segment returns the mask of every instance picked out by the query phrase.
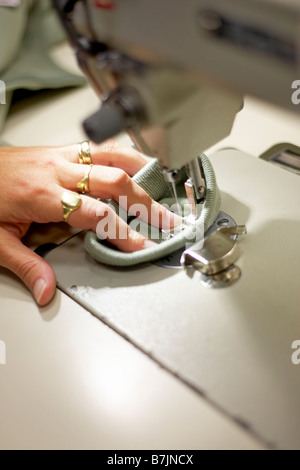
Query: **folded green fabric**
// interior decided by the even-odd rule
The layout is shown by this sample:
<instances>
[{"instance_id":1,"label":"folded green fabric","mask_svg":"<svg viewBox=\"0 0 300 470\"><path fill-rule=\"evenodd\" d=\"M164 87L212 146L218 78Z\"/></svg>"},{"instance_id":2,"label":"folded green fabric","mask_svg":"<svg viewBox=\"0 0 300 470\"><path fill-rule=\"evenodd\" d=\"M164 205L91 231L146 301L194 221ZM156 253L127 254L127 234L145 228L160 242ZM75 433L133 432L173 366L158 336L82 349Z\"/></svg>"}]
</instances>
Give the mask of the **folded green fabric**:
<instances>
[{"instance_id":1,"label":"folded green fabric","mask_svg":"<svg viewBox=\"0 0 300 470\"><path fill-rule=\"evenodd\" d=\"M0 146L9 146L11 145L4 140L0 138Z\"/></svg>"},{"instance_id":2,"label":"folded green fabric","mask_svg":"<svg viewBox=\"0 0 300 470\"><path fill-rule=\"evenodd\" d=\"M0 56L0 79L6 84L6 104L0 104L0 131L3 126L8 112L13 90L22 89L34 90L59 88L82 85L86 83L86 78L68 72L62 69L55 64L49 55L50 48L64 38L64 34L57 17L48 0L23 0L18 8L0 7L0 43L2 44Z\"/></svg>"},{"instance_id":3,"label":"folded green fabric","mask_svg":"<svg viewBox=\"0 0 300 470\"><path fill-rule=\"evenodd\" d=\"M131 266L146 262L153 261L166 256L184 247L188 244L199 241L199 233L203 236L206 231L214 222L219 212L221 201L220 193L217 184L213 168L209 160L203 153L199 158L201 159L206 181L206 196L201 215L194 225L188 226L171 238L166 240L161 238L159 243L153 247L131 253L122 252L108 246L107 242L100 240L94 232L88 232L85 238L84 245L87 252L97 261L108 265L119 266ZM152 198L162 203L167 201L163 199L168 191L168 186L165 182L160 169L158 161L155 160L147 165L139 172L133 178L139 185L145 189ZM124 209L116 212L124 219ZM148 226L147 232L151 237L151 227ZM175 203L169 199L168 202Z\"/></svg>"},{"instance_id":4,"label":"folded green fabric","mask_svg":"<svg viewBox=\"0 0 300 470\"><path fill-rule=\"evenodd\" d=\"M19 6L15 8L5 7L0 7L0 35L1 39L0 60L0 71L1 73L10 66L17 56L20 49L23 38L26 28L30 7L30 1L26 0L21 2Z\"/></svg>"}]
</instances>

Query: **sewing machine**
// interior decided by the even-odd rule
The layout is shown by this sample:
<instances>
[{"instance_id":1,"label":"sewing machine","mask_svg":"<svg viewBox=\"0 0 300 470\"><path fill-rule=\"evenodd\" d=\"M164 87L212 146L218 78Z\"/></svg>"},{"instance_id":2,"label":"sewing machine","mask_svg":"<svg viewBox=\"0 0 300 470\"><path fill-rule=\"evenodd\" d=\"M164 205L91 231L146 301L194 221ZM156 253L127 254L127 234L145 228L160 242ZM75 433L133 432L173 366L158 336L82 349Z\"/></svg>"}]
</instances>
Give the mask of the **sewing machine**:
<instances>
[{"instance_id":1,"label":"sewing machine","mask_svg":"<svg viewBox=\"0 0 300 470\"><path fill-rule=\"evenodd\" d=\"M299 411L300 381L292 349L299 331L299 211L297 205L300 196L298 175L300 163L298 148L285 144L270 150L260 160L236 149L226 149L210 156L222 191L222 211L213 229L245 223L249 233L241 243L242 255L237 263L243 272L239 282L220 282L195 270L171 269L180 265L165 260L161 263L144 265L126 270L113 268L96 263L83 251L81 234L54 250L46 257L54 267L62 290L156 361L213 403L268 447L299 447L300 417ZM84 129L89 137L98 143L126 129L138 149L159 159L166 179L175 190L178 171L184 164L188 173L187 196L193 207L198 207L205 197L205 179L195 157L229 135L236 115L241 109L245 91L297 113L297 90L300 8L297 1L220 1L190 0L185 2L163 1L108 1L75 2L54 1L74 46L78 61L102 101L101 108L84 121ZM229 285L225 290L206 289Z\"/></svg>"},{"instance_id":2,"label":"sewing machine","mask_svg":"<svg viewBox=\"0 0 300 470\"><path fill-rule=\"evenodd\" d=\"M205 181L196 156L230 134L235 116L242 107L242 95L247 92L294 110L295 106L291 97L291 88L299 68L298 58L299 36L298 32L300 9L296 0L285 2L271 1L226 1L188 0L184 4L170 0L152 2L140 1L115 2L111 1L58 1L54 3L69 35L79 63L102 101L101 109L84 121L84 127L88 137L96 142L100 142L125 130L130 134L138 149L159 159L167 181L171 183L174 193L178 170L185 164L190 184L186 185L188 200L193 199L193 206L200 204L205 196Z\"/></svg>"},{"instance_id":3,"label":"sewing machine","mask_svg":"<svg viewBox=\"0 0 300 470\"><path fill-rule=\"evenodd\" d=\"M218 0L212 2L192 0L184 3L170 1L158 2L106 2L54 1L75 50L78 62L103 102L100 109L84 121L84 129L90 139L99 143L126 130L131 137L136 148L144 153L158 158L166 181L171 185L174 201L178 201L177 185L181 169L184 165L188 177L184 188L194 221L200 217L206 194L206 182L202 166L197 158L200 153L229 135L236 115L243 107L242 93L246 91L273 101L288 108L295 108L292 91L298 66L298 30L300 9L293 1L283 5L277 2L272 3L272 22L268 21L270 4L261 1L250 4L246 1L224 3ZM182 264L196 267L206 274L219 274L231 266L237 258L236 245L219 234L222 229L216 225L217 231L205 240L203 250L191 249L180 257ZM272 156L280 164L299 170L299 157L287 148L283 155L278 152ZM236 270L230 270L222 277L220 285L226 277L229 286L240 277ZM234 237L247 231L231 227L229 233ZM220 215L219 223L229 219Z\"/></svg>"},{"instance_id":4,"label":"sewing machine","mask_svg":"<svg viewBox=\"0 0 300 470\"><path fill-rule=\"evenodd\" d=\"M238 242L242 253L236 263L241 272L239 281L223 289L211 289L213 282L196 269L185 270L179 265L171 267L149 263L133 268L119 269L98 264L83 250L83 232L49 247L38 247L56 271L59 291L53 303L40 315L28 292L3 273L2 304L7 355L4 385L0 404L3 429L0 442L8 448L17 442L23 447L38 447L133 448L300 448L300 382L296 340L300 339L299 322L299 242L300 236L298 158L297 147L286 144L273 148L274 143L290 141L300 146L297 118L282 109L246 100L246 107L240 112L243 93L250 93L297 113L297 51L300 9L297 1L200 1L108 1L83 2L69 1L54 2L56 6L70 8L62 17L71 19L82 34L76 37L68 19L66 24L80 63L97 93L105 98L105 105L85 123L86 131L97 141L126 128L140 149L159 158L167 180L174 184L173 170L190 164L198 153L206 151L214 167L222 196L221 214L213 227L247 225L248 234ZM51 130L36 136L36 144L74 141L80 130L72 123L79 110L91 112L95 102L91 94L77 94L72 103L72 111L67 115L71 99L66 97L62 108L53 102ZM19 144L32 144L28 137L41 121L40 108L35 115L15 117L5 136L10 141L18 128ZM201 176L197 167L188 171L197 205L201 200ZM13 397L15 389L23 389L23 407L18 408ZM125 87L125 94L114 89L118 83ZM91 7L86 15L83 6ZM229 134L236 115L233 132Z\"/></svg>"}]
</instances>

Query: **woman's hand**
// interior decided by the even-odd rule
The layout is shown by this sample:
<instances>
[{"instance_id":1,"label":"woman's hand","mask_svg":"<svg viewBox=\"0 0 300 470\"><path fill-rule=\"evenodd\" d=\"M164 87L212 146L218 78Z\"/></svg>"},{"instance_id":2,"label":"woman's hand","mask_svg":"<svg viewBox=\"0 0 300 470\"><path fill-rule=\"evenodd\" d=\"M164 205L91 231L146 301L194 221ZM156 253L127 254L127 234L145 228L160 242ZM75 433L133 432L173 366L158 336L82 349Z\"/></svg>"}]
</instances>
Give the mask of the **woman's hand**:
<instances>
[{"instance_id":1,"label":"woman's hand","mask_svg":"<svg viewBox=\"0 0 300 470\"><path fill-rule=\"evenodd\" d=\"M88 167L78 163L78 154L77 145L61 147L35 147L31 148L9 147L0 147L0 265L14 272L28 286L38 304L46 305L54 295L56 284L55 274L49 264L21 242L31 223L61 222L63 218L62 195L65 190L77 191L77 184L85 175ZM149 195L130 178L147 163L146 159L139 153L132 149L119 146L115 141L109 141L98 146L91 143L91 157L93 165L89 177L89 194L98 198L119 200L121 196L127 196L128 208L133 204L142 204L147 210L149 223L151 214L159 221L160 227L172 227L178 222L177 217L149 197ZM128 234L126 237L108 238L110 242L121 250L130 252L144 249L154 243L132 229L106 204L83 194L81 206L69 214L68 223L74 227L95 231L100 220L109 215L109 220L113 220L117 228L116 233Z\"/></svg>"}]
</instances>

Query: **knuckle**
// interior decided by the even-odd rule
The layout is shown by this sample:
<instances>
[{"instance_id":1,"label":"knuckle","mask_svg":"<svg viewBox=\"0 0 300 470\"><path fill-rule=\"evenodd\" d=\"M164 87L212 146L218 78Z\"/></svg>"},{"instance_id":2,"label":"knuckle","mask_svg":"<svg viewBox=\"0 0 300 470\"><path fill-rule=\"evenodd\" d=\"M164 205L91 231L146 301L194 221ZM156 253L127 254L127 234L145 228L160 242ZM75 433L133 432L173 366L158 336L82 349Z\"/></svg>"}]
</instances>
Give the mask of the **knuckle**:
<instances>
[{"instance_id":1,"label":"knuckle","mask_svg":"<svg viewBox=\"0 0 300 470\"><path fill-rule=\"evenodd\" d=\"M47 169L52 169L56 167L57 165L56 159L53 157L48 157L46 160L45 165Z\"/></svg>"},{"instance_id":2,"label":"knuckle","mask_svg":"<svg viewBox=\"0 0 300 470\"><path fill-rule=\"evenodd\" d=\"M93 200L89 200L89 197L86 201L85 210L85 214L88 220L92 220L96 218L97 216L97 206Z\"/></svg>"},{"instance_id":3,"label":"knuckle","mask_svg":"<svg viewBox=\"0 0 300 470\"><path fill-rule=\"evenodd\" d=\"M17 268L16 273L19 277L25 281L25 283L29 280L31 273L36 269L38 264L37 260L31 258L25 261Z\"/></svg>"},{"instance_id":4,"label":"knuckle","mask_svg":"<svg viewBox=\"0 0 300 470\"><path fill-rule=\"evenodd\" d=\"M104 142L101 146L102 146L102 148L101 150L106 153L118 153L120 148L118 143L114 140L112 139L108 139L108 140Z\"/></svg>"},{"instance_id":5,"label":"knuckle","mask_svg":"<svg viewBox=\"0 0 300 470\"><path fill-rule=\"evenodd\" d=\"M29 226L29 224L25 223L10 224L6 223L1 223L0 226L3 229L10 234L11 234L15 236L20 239L24 237L28 230Z\"/></svg>"},{"instance_id":6,"label":"knuckle","mask_svg":"<svg viewBox=\"0 0 300 470\"><path fill-rule=\"evenodd\" d=\"M53 170L57 167L58 163L58 161L57 157L53 154L50 154L45 157L38 160L38 166L43 169L44 169L48 170L46 171Z\"/></svg>"},{"instance_id":7,"label":"knuckle","mask_svg":"<svg viewBox=\"0 0 300 470\"><path fill-rule=\"evenodd\" d=\"M85 208L85 215L89 221L89 225L92 226L94 225L94 221L98 221L103 218L108 216L109 215L111 211L109 206L105 203L100 201L92 200L91 201L87 201Z\"/></svg>"},{"instance_id":8,"label":"knuckle","mask_svg":"<svg viewBox=\"0 0 300 470\"><path fill-rule=\"evenodd\" d=\"M100 201L96 208L95 213L96 217L98 218L102 218L107 216L110 212L110 208L108 204L101 202Z\"/></svg>"},{"instance_id":9,"label":"knuckle","mask_svg":"<svg viewBox=\"0 0 300 470\"><path fill-rule=\"evenodd\" d=\"M131 182L131 180L129 176L125 171L120 169L116 169L115 172L114 178L113 179L113 183L115 187L115 188L119 188L123 189L125 187L129 186Z\"/></svg>"}]
</instances>

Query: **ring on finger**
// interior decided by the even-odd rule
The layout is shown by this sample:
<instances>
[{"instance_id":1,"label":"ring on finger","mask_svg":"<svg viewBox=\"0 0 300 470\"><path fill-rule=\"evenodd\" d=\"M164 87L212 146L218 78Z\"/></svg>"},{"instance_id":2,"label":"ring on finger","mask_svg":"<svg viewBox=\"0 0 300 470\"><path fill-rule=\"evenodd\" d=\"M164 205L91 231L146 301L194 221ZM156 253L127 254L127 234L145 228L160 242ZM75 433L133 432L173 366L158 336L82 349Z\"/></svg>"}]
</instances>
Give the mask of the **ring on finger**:
<instances>
[{"instance_id":1,"label":"ring on finger","mask_svg":"<svg viewBox=\"0 0 300 470\"><path fill-rule=\"evenodd\" d=\"M80 165L81 164L90 164L92 163L91 158L90 145L89 141L83 141L77 143L78 155Z\"/></svg>"},{"instance_id":2,"label":"ring on finger","mask_svg":"<svg viewBox=\"0 0 300 470\"><path fill-rule=\"evenodd\" d=\"M72 212L80 207L82 201L81 197L78 193L67 190L65 190L62 195L61 200L61 201L63 208L63 219L66 223L68 220L68 218L71 213Z\"/></svg>"},{"instance_id":3,"label":"ring on finger","mask_svg":"<svg viewBox=\"0 0 300 470\"><path fill-rule=\"evenodd\" d=\"M89 179L90 173L92 169L93 165L91 164L90 164L87 170L85 175L77 184L77 188L78 192L82 193L82 194L90 192L89 191Z\"/></svg>"}]
</instances>

